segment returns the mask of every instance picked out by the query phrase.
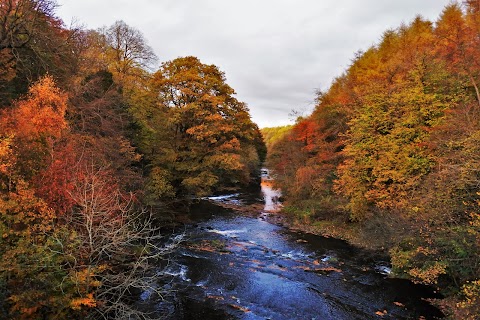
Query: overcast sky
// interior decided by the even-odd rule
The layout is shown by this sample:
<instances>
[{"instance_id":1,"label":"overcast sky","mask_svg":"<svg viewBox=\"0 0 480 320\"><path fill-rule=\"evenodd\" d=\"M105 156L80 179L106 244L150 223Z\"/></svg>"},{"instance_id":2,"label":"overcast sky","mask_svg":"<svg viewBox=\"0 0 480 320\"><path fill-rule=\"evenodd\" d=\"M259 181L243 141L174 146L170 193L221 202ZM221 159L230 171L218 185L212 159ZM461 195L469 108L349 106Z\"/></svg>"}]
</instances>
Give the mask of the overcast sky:
<instances>
[{"instance_id":1,"label":"overcast sky","mask_svg":"<svg viewBox=\"0 0 480 320\"><path fill-rule=\"evenodd\" d=\"M358 50L364 50L378 42L385 30L398 27L402 22L408 23L418 14L432 21L436 20L450 0L201 0L58 0L59 6L57 13L68 25L74 20L90 29L111 25L117 20L123 20L129 25L140 30L162 62L189 55L196 56L204 63L217 65L226 74L227 82L237 93L237 98L247 103L250 109L253 121L261 127L270 127L292 123L290 114L293 109L308 114L314 107L315 90L327 90L333 79L345 70Z\"/></svg>"}]
</instances>

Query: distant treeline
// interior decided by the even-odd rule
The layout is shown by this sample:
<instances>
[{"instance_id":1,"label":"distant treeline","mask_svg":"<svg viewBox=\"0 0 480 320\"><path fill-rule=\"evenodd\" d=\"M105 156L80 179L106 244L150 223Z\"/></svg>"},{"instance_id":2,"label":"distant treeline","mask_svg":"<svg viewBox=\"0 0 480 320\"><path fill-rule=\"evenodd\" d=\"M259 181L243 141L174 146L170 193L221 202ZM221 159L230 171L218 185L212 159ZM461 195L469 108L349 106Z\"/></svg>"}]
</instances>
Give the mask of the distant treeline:
<instances>
[{"instance_id":1,"label":"distant treeline","mask_svg":"<svg viewBox=\"0 0 480 320\"><path fill-rule=\"evenodd\" d=\"M277 142L282 140L289 132L293 127L293 125L285 125L287 126L272 127L262 128L261 131L265 144L268 150L272 149L273 147Z\"/></svg>"}]
</instances>

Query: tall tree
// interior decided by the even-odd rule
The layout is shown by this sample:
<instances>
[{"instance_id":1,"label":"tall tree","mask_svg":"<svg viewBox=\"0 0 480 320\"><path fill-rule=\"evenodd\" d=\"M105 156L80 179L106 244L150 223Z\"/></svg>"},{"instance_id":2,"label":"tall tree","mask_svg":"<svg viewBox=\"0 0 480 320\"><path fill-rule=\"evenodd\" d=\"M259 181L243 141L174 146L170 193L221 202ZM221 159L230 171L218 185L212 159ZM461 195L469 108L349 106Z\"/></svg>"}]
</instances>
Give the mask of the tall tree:
<instances>
[{"instance_id":1,"label":"tall tree","mask_svg":"<svg viewBox=\"0 0 480 320\"><path fill-rule=\"evenodd\" d=\"M446 62L446 67L461 76L465 77L465 80L473 87L476 97L478 105L480 106L479 72L480 68L479 57L480 59L480 40L477 33L480 31L479 12L475 10L475 4L473 1L468 8L469 15L465 16L462 11L461 7L457 4L453 4L446 7L437 23L435 32L440 43L437 47L437 51L442 60Z\"/></svg>"},{"instance_id":2,"label":"tall tree","mask_svg":"<svg viewBox=\"0 0 480 320\"><path fill-rule=\"evenodd\" d=\"M62 296L55 292L55 286L59 284L56 272L61 270L61 262L53 260L43 246L47 240L46 234L52 232L56 214L36 193L32 183L33 179L51 159L51 155L55 144L68 126L64 118L67 98L55 85L51 78L44 78L32 86L25 100L19 101L16 106L3 112L0 124L0 133L3 146L8 145L8 149L3 151L2 158L6 163L1 173L0 200L0 224L3 234L0 253L2 262L0 275L3 284L7 286L9 311L10 316L26 319L49 313L51 308L60 313L63 308L57 308L65 302ZM50 271L42 274L40 266L44 266Z\"/></svg>"},{"instance_id":3,"label":"tall tree","mask_svg":"<svg viewBox=\"0 0 480 320\"><path fill-rule=\"evenodd\" d=\"M0 2L0 106L8 105L12 99L26 93L31 82L35 81L48 72L59 80L66 81L76 65L71 45L74 40L74 30L70 31L63 28L62 21L56 18L53 11L56 5L55 0L5 0Z\"/></svg>"},{"instance_id":4,"label":"tall tree","mask_svg":"<svg viewBox=\"0 0 480 320\"><path fill-rule=\"evenodd\" d=\"M137 109L137 116L144 129L144 137L141 142L143 151L153 167L151 172L156 174L155 183L164 186L165 190L170 190L169 184L181 194L190 194L203 195L222 188L248 183L254 173L248 170L251 163L255 164L252 168L257 168L259 160L258 153L259 130L251 120L246 105L235 98L233 89L225 83L225 76L216 66L202 64L196 57L185 57L164 63L158 72L154 74L151 84L151 105L149 110Z\"/></svg>"},{"instance_id":5,"label":"tall tree","mask_svg":"<svg viewBox=\"0 0 480 320\"><path fill-rule=\"evenodd\" d=\"M123 21L118 20L114 24L101 32L105 35L106 45L106 57L109 64L109 69L114 75L119 83L123 85L128 85L128 81L133 81L144 74L146 70L151 70L157 60L157 57L151 47L150 47L140 31L128 25Z\"/></svg>"}]
</instances>

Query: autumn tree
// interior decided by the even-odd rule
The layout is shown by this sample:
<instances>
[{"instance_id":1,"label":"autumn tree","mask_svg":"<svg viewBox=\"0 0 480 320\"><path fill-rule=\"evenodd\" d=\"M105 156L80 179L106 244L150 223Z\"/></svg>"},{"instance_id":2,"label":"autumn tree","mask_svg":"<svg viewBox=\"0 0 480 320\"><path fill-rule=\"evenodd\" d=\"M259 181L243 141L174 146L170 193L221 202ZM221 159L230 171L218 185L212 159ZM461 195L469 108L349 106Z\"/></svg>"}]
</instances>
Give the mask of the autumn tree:
<instances>
[{"instance_id":1,"label":"autumn tree","mask_svg":"<svg viewBox=\"0 0 480 320\"><path fill-rule=\"evenodd\" d=\"M464 1L464 7L456 4L447 5L436 24L417 17L409 24L385 32L380 42L364 52L358 52L351 65L342 76L336 79L328 91L320 95L313 114L297 123L289 134L269 151L269 163L274 165L287 198L288 212L293 212L302 223L313 223L321 232L348 238L363 245L387 248L391 256L395 275L439 287L451 297L444 302L452 316L461 319L474 319L478 313L479 286L478 281L479 264L478 219L479 126L478 105L479 101L478 78L480 67L478 63L479 16L478 1Z\"/></svg>"},{"instance_id":2,"label":"autumn tree","mask_svg":"<svg viewBox=\"0 0 480 320\"><path fill-rule=\"evenodd\" d=\"M0 3L0 89L1 99L0 106L8 105L11 100L27 92L29 85L48 72L63 82L73 73L76 66L73 50L75 30L68 30L62 27L62 21L54 16L55 1L47 0L5 0Z\"/></svg>"},{"instance_id":3,"label":"autumn tree","mask_svg":"<svg viewBox=\"0 0 480 320\"><path fill-rule=\"evenodd\" d=\"M119 20L109 27L101 31L106 43L105 52L109 70L113 73L117 82L123 85L132 85L127 82L132 82L145 75L145 71L151 70L157 60L157 57L140 31L128 25L123 21Z\"/></svg>"},{"instance_id":4,"label":"autumn tree","mask_svg":"<svg viewBox=\"0 0 480 320\"><path fill-rule=\"evenodd\" d=\"M86 85L80 96L72 100L79 104L80 121L72 121L71 126L66 121L67 95L57 88L52 78L47 77L32 85L27 96L13 107L3 111L0 123L1 142L0 147L0 225L1 237L0 289L5 298L2 310L8 317L22 319L40 318L51 319L73 317L105 318L149 317L134 306L135 293L145 290L160 294L154 281L160 276L157 263L174 248L173 242L159 247L161 234L152 214L143 210L131 188L130 175L126 174L134 154L133 149L121 136L123 126L117 122L120 114L111 109L116 99L110 97L112 105L102 101L111 85L101 86L103 77L98 75ZM91 127L82 122L95 122L93 118L99 118L97 125Z\"/></svg>"},{"instance_id":5,"label":"autumn tree","mask_svg":"<svg viewBox=\"0 0 480 320\"><path fill-rule=\"evenodd\" d=\"M32 182L35 176L50 162L55 143L60 139L67 126L64 116L66 109L66 96L56 88L52 79L47 77L32 86L25 100L19 101L13 109L4 111L0 126L3 149L2 160L6 162L1 173L0 224L2 231L2 255L1 277L8 295L9 314L21 318L28 318L38 314L47 313L50 307L61 313L62 308L57 307L63 303L62 296L54 293L58 278L52 273L41 273L42 268L53 268L49 271L60 271L61 262L57 261L45 252L44 245L48 242L46 234L52 232L56 216L55 211L50 208L45 201L37 196Z\"/></svg>"},{"instance_id":6,"label":"autumn tree","mask_svg":"<svg viewBox=\"0 0 480 320\"><path fill-rule=\"evenodd\" d=\"M202 64L196 57L186 57L167 62L154 74L150 87L150 98L142 105L149 107L139 108L133 111L142 130L139 144L143 153L150 163L150 189L158 195L172 196L174 191L184 195L188 194L203 195L224 188L235 188L249 182L255 174L259 162L258 151L262 144L259 130L251 120L246 105L235 98L233 89L225 83L225 76L216 66Z\"/></svg>"},{"instance_id":7,"label":"autumn tree","mask_svg":"<svg viewBox=\"0 0 480 320\"><path fill-rule=\"evenodd\" d=\"M68 195L74 204L70 213L60 218L61 225L68 226L68 230L52 233L51 238L57 245L55 249L58 256L64 260L68 271L63 280L65 290L73 288L76 294L68 296L70 309L76 312L87 314L93 318L113 318L117 319L136 318L149 319L151 315L135 307L137 293L148 291L153 296L158 297L165 294L156 284L161 276L158 266L159 261L167 259L177 243L172 241L162 246L163 237L152 213L141 209L136 201L133 193L127 193L123 191L114 171L107 167L101 167L96 159L84 154L75 167L70 169L75 173Z\"/></svg>"},{"instance_id":8,"label":"autumn tree","mask_svg":"<svg viewBox=\"0 0 480 320\"><path fill-rule=\"evenodd\" d=\"M64 118L66 110L67 99L65 94L61 92L55 85L51 77L46 77L41 80L32 86L26 99L19 102L14 110L4 112L1 129L3 138L11 142L12 154L15 156L18 173L21 177L28 179L32 178L40 169L49 158L49 156L53 149L54 142L60 138L63 132L67 127L67 123Z\"/></svg>"},{"instance_id":9,"label":"autumn tree","mask_svg":"<svg viewBox=\"0 0 480 320\"><path fill-rule=\"evenodd\" d=\"M133 118L129 111L128 102L122 93L121 86L114 81L112 73L105 70L101 70L85 77L81 83L72 88L70 100L72 106L68 115L73 133L77 134L77 140L82 142L84 146L90 146L86 149L96 149L98 153L97 158L103 158L116 172L116 176L120 177L126 188L131 191L141 189L142 180L140 170L135 167L141 156L133 146L131 141L135 131L132 127Z\"/></svg>"},{"instance_id":10,"label":"autumn tree","mask_svg":"<svg viewBox=\"0 0 480 320\"><path fill-rule=\"evenodd\" d=\"M478 34L480 25L478 15L480 14L475 9L474 1L468 8L469 14L465 16L459 4L453 4L446 7L437 23L435 31L439 43L436 47L438 54L445 66L453 72L462 77L474 90L478 104L480 105L479 73L480 67L478 62L480 55Z\"/></svg>"},{"instance_id":11,"label":"autumn tree","mask_svg":"<svg viewBox=\"0 0 480 320\"><path fill-rule=\"evenodd\" d=\"M55 0L8 0L0 2L0 106L3 110L0 119L0 242L0 318L32 319L85 318L148 318L149 314L141 312L136 306L138 295L142 290L161 295L156 282L161 275L157 263L176 247L171 241L160 247L160 228L153 214L142 207L143 183L140 164L150 164L151 154L142 157L131 140L144 141L140 128L151 119L138 116L151 111L148 104L132 104L136 101L150 101L147 83L155 56L140 32L120 21L110 28L97 31L66 29L61 20L54 16ZM231 143L238 152L238 163L251 171L256 169L257 152L262 146L258 128L248 123L249 116L239 114L237 127L249 132ZM148 170L151 178L146 189L157 191L161 188L165 169L158 166ZM135 114L137 123L133 123L132 112L140 111ZM158 143L167 144L168 138ZM58 85L70 92L60 90ZM158 102L155 96L153 107Z\"/></svg>"},{"instance_id":12,"label":"autumn tree","mask_svg":"<svg viewBox=\"0 0 480 320\"><path fill-rule=\"evenodd\" d=\"M357 82L356 86L361 87L363 92L360 103L350 121L345 150L346 160L339 168L340 176L336 187L351 199L350 208L353 219L362 219L371 204L380 208L392 208L404 206L406 200L421 180L422 176L428 173L434 164L425 147L429 129L438 124L443 112L448 106L448 99L430 91L435 65L432 58L428 58L429 42L432 36L431 23L417 19L409 26L400 28L397 33L387 32L378 48L372 48L369 53L359 59L351 68L357 79L373 77L371 86L366 82ZM372 74L367 66L360 69L359 65L371 62L378 73ZM416 46L415 54L409 53L412 45Z\"/></svg>"},{"instance_id":13,"label":"autumn tree","mask_svg":"<svg viewBox=\"0 0 480 320\"><path fill-rule=\"evenodd\" d=\"M79 28L79 29L75 31L75 40L71 45L77 65L75 74L70 80L72 86L74 86L73 90L75 90L75 86L81 84L84 79L89 76L103 70L108 70L109 63L107 56L107 49L108 45L105 36L99 31Z\"/></svg>"},{"instance_id":14,"label":"autumn tree","mask_svg":"<svg viewBox=\"0 0 480 320\"><path fill-rule=\"evenodd\" d=\"M301 208L302 219L322 219L340 210L344 199L333 192L333 183L336 177L336 168L343 158L344 134L347 129L347 115L353 100L351 96L352 90L349 86L346 76L335 79L329 92L317 92L317 105L312 115L307 118L300 118L284 137L270 147L267 159L268 166L280 175L277 179L282 190L287 197L287 201L297 208Z\"/></svg>"}]
</instances>

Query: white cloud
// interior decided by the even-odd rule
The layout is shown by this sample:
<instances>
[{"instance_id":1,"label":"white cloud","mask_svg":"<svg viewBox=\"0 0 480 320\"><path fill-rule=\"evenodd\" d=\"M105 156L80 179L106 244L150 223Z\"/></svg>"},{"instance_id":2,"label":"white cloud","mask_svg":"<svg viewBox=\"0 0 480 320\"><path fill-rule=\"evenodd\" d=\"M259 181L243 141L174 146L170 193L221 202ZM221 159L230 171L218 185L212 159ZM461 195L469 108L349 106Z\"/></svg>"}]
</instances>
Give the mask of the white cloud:
<instances>
[{"instance_id":1,"label":"white cloud","mask_svg":"<svg viewBox=\"0 0 480 320\"><path fill-rule=\"evenodd\" d=\"M261 126L274 126L288 123L290 110L311 110L315 89L327 89L334 77L339 76L348 66L356 51L367 48L377 42L385 30L398 27L402 22L409 23L417 14L434 21L450 0L321 0L137 0L60 0L58 14L67 24L75 17L92 29L111 24L120 19L141 31L162 61L170 60L180 56L195 55L204 63L215 64L226 73L227 81L237 92L238 98L249 105L253 120Z\"/></svg>"}]
</instances>

